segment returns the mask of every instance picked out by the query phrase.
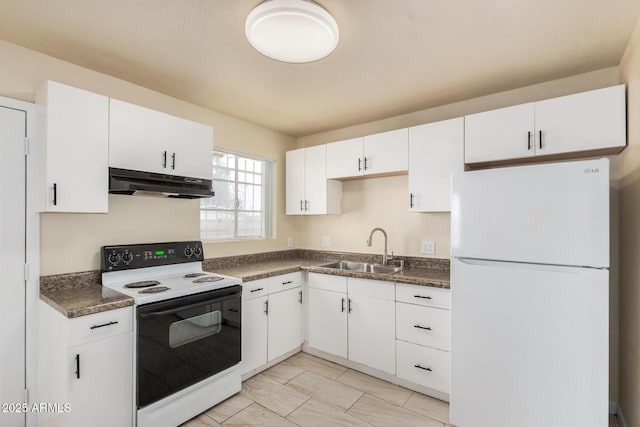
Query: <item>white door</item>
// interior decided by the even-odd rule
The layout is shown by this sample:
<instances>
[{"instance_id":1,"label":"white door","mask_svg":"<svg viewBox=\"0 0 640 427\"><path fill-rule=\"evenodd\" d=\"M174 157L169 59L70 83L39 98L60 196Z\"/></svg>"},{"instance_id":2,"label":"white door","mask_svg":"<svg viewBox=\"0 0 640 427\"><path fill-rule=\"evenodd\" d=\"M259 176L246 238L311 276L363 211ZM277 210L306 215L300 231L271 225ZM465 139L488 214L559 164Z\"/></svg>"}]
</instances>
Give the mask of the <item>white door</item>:
<instances>
[{"instance_id":1,"label":"white door","mask_svg":"<svg viewBox=\"0 0 640 427\"><path fill-rule=\"evenodd\" d=\"M267 363L267 333L268 329L267 304L268 298L265 296L248 300L242 301L242 330L241 341L242 355L241 370L242 374L246 373Z\"/></svg>"},{"instance_id":2,"label":"white door","mask_svg":"<svg viewBox=\"0 0 640 427\"><path fill-rule=\"evenodd\" d=\"M345 358L347 358L347 297L346 293L328 291L314 288L309 288L308 308L309 324L309 346L316 349Z\"/></svg>"},{"instance_id":3,"label":"white door","mask_svg":"<svg viewBox=\"0 0 640 427\"><path fill-rule=\"evenodd\" d=\"M449 120L417 126L409 128L409 210L415 212L425 212L450 211L451 191L451 174L464 171L463 147L464 143L464 118L457 118Z\"/></svg>"},{"instance_id":4,"label":"white door","mask_svg":"<svg viewBox=\"0 0 640 427\"><path fill-rule=\"evenodd\" d=\"M168 126L168 173L181 176L200 178L209 180L212 179L213 129L209 126L177 117L171 116L167 116Z\"/></svg>"},{"instance_id":5,"label":"white door","mask_svg":"<svg viewBox=\"0 0 640 427\"><path fill-rule=\"evenodd\" d=\"M24 402L25 376L25 284L24 275L25 253L25 155L24 143L26 128L26 115L24 111L0 107L0 268L2 275L0 282L0 312L3 318L0 324L0 403L20 403ZM25 422L25 414L13 413L0 413L0 419L4 427L23 426Z\"/></svg>"},{"instance_id":6,"label":"white door","mask_svg":"<svg viewBox=\"0 0 640 427\"><path fill-rule=\"evenodd\" d=\"M302 340L302 330L301 326L302 320L302 300L301 296L302 288L298 287L269 295L269 311L268 315L269 319L268 330L268 362L286 353L300 347Z\"/></svg>"},{"instance_id":7,"label":"white door","mask_svg":"<svg viewBox=\"0 0 640 427\"><path fill-rule=\"evenodd\" d=\"M609 160L605 159L523 166L466 172L454 175L453 184L451 227L452 253L456 257L577 266L609 267Z\"/></svg>"},{"instance_id":8,"label":"white door","mask_svg":"<svg viewBox=\"0 0 640 427\"><path fill-rule=\"evenodd\" d=\"M474 163L531 157L535 155L534 126L534 103L529 103L465 116L465 163Z\"/></svg>"},{"instance_id":9,"label":"white door","mask_svg":"<svg viewBox=\"0 0 640 427\"><path fill-rule=\"evenodd\" d=\"M306 205L305 206L305 214L327 214L327 190L326 167L326 145L313 146L305 149L305 158L304 162L305 168L305 177L304 181Z\"/></svg>"},{"instance_id":10,"label":"white door","mask_svg":"<svg viewBox=\"0 0 640 427\"><path fill-rule=\"evenodd\" d=\"M366 136L364 138L364 174L373 174L390 173L408 170L408 129L404 128Z\"/></svg>"},{"instance_id":11,"label":"white door","mask_svg":"<svg viewBox=\"0 0 640 427\"><path fill-rule=\"evenodd\" d=\"M528 264L485 262L472 263L454 259L451 266L452 317L451 378L451 423L463 427L564 427L568 426L597 427L606 426L608 414L609 332L608 271L585 268L553 267Z\"/></svg>"},{"instance_id":12,"label":"white door","mask_svg":"<svg viewBox=\"0 0 640 427\"><path fill-rule=\"evenodd\" d=\"M348 351L350 360L395 375L396 362L395 357L395 301L350 294L348 304Z\"/></svg>"},{"instance_id":13,"label":"white door","mask_svg":"<svg viewBox=\"0 0 640 427\"><path fill-rule=\"evenodd\" d=\"M163 113L111 98L109 110L109 167L161 173L171 174L171 153L168 146L168 116Z\"/></svg>"},{"instance_id":14,"label":"white door","mask_svg":"<svg viewBox=\"0 0 640 427\"><path fill-rule=\"evenodd\" d=\"M304 214L305 184L305 149L296 149L298 150L286 151L286 215L297 215Z\"/></svg>"},{"instance_id":15,"label":"white door","mask_svg":"<svg viewBox=\"0 0 640 427\"><path fill-rule=\"evenodd\" d=\"M69 401L71 408L69 415L69 427L83 427L90 426L101 427L128 426L132 425L132 414L131 410L133 398L132 376L133 372L131 357L133 350L133 340L132 333L126 333L69 348L68 357L68 379ZM80 368L78 379L76 372L78 364Z\"/></svg>"},{"instance_id":16,"label":"white door","mask_svg":"<svg viewBox=\"0 0 640 427\"><path fill-rule=\"evenodd\" d=\"M536 155L563 153L613 147L624 147L626 143L625 85L611 87L542 101L535 103Z\"/></svg>"},{"instance_id":17,"label":"white door","mask_svg":"<svg viewBox=\"0 0 640 427\"><path fill-rule=\"evenodd\" d=\"M327 179L333 179L351 177L363 175L364 169L363 146L363 137L355 138L326 144L327 168Z\"/></svg>"}]
</instances>

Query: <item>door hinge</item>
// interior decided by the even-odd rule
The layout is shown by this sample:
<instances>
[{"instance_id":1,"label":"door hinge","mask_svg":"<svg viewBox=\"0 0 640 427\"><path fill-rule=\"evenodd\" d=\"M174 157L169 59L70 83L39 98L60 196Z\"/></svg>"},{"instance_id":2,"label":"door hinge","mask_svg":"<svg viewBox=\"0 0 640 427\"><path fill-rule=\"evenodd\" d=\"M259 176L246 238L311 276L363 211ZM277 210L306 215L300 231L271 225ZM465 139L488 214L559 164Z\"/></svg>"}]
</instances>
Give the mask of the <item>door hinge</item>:
<instances>
[{"instance_id":1,"label":"door hinge","mask_svg":"<svg viewBox=\"0 0 640 427\"><path fill-rule=\"evenodd\" d=\"M30 153L30 143L29 138L25 137L25 141L24 139L25 145L25 155L29 155Z\"/></svg>"},{"instance_id":2,"label":"door hinge","mask_svg":"<svg viewBox=\"0 0 640 427\"><path fill-rule=\"evenodd\" d=\"M24 265L24 280L26 283L29 279L29 265L30 264L26 263Z\"/></svg>"},{"instance_id":3,"label":"door hinge","mask_svg":"<svg viewBox=\"0 0 640 427\"><path fill-rule=\"evenodd\" d=\"M26 388L24 390L24 402L25 404L29 404L29 390L30 389Z\"/></svg>"}]
</instances>

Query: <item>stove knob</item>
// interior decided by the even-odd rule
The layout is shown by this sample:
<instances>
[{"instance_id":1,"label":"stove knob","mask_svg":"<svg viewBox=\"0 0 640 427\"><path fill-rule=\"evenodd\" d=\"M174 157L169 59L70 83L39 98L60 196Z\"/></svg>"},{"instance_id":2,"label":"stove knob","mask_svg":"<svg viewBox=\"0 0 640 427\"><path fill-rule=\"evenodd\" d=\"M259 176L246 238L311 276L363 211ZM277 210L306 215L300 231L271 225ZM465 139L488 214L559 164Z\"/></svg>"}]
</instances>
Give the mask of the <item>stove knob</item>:
<instances>
[{"instance_id":1,"label":"stove knob","mask_svg":"<svg viewBox=\"0 0 640 427\"><path fill-rule=\"evenodd\" d=\"M195 247L193 251L193 252L196 257L200 257L202 254L202 249L199 247Z\"/></svg>"},{"instance_id":2,"label":"stove knob","mask_svg":"<svg viewBox=\"0 0 640 427\"><path fill-rule=\"evenodd\" d=\"M193 255L193 249L192 249L188 247L184 249L184 255L189 258Z\"/></svg>"},{"instance_id":3,"label":"stove knob","mask_svg":"<svg viewBox=\"0 0 640 427\"><path fill-rule=\"evenodd\" d=\"M108 260L111 265L115 266L119 263L120 259L120 255L116 254L117 253L113 253L109 255Z\"/></svg>"},{"instance_id":4,"label":"stove knob","mask_svg":"<svg viewBox=\"0 0 640 427\"><path fill-rule=\"evenodd\" d=\"M131 253L127 252L125 252L122 256L122 260L127 264L131 263L132 259L133 261L133 256Z\"/></svg>"}]
</instances>

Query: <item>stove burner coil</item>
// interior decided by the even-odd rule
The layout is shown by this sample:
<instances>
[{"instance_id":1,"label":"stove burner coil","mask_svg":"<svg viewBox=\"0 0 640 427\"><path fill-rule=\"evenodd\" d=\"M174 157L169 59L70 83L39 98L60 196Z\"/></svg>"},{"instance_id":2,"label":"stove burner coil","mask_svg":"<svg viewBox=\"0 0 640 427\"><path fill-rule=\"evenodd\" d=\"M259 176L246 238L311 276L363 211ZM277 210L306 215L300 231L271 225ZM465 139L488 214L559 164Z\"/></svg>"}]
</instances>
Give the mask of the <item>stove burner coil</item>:
<instances>
[{"instance_id":1,"label":"stove burner coil","mask_svg":"<svg viewBox=\"0 0 640 427\"><path fill-rule=\"evenodd\" d=\"M164 286L159 286L161 287L156 287L144 289L138 292L140 294L150 294L162 292L169 290L171 288Z\"/></svg>"},{"instance_id":2,"label":"stove burner coil","mask_svg":"<svg viewBox=\"0 0 640 427\"><path fill-rule=\"evenodd\" d=\"M153 286L161 284L159 283L161 282L154 280L148 280L146 281L141 281L129 283L124 285L124 288L144 288Z\"/></svg>"},{"instance_id":3,"label":"stove burner coil","mask_svg":"<svg viewBox=\"0 0 640 427\"><path fill-rule=\"evenodd\" d=\"M182 277L187 278L194 278L206 275L206 273L188 273L190 274L186 274Z\"/></svg>"},{"instance_id":4,"label":"stove burner coil","mask_svg":"<svg viewBox=\"0 0 640 427\"><path fill-rule=\"evenodd\" d=\"M224 279L224 277L216 276L207 276L209 277L204 277L197 279L193 280L192 284L193 283L203 283L216 282Z\"/></svg>"}]
</instances>

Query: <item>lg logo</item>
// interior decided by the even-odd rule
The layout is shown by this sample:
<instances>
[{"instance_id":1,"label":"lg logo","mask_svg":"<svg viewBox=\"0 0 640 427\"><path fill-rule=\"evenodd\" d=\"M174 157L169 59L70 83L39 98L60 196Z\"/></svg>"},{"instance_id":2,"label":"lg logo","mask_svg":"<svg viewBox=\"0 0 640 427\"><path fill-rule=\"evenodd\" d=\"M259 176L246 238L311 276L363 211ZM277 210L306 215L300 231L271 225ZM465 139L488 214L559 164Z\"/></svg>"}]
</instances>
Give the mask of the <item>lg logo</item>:
<instances>
[{"instance_id":1,"label":"lg logo","mask_svg":"<svg viewBox=\"0 0 640 427\"><path fill-rule=\"evenodd\" d=\"M594 169L589 168L585 168L584 171L585 174L595 173L599 173L599 168L592 168Z\"/></svg>"}]
</instances>

